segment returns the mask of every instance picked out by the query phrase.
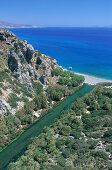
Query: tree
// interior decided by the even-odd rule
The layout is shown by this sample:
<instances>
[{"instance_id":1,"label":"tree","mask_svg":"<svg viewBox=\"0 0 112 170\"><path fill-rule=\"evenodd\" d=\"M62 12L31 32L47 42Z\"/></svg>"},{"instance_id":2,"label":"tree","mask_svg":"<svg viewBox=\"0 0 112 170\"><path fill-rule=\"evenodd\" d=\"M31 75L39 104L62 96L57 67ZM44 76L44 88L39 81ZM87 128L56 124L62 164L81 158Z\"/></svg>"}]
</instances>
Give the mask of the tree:
<instances>
[{"instance_id":1,"label":"tree","mask_svg":"<svg viewBox=\"0 0 112 170\"><path fill-rule=\"evenodd\" d=\"M43 92L41 93L34 98L35 108L35 110L47 108L48 106L47 102L47 98L45 94Z\"/></svg>"},{"instance_id":2,"label":"tree","mask_svg":"<svg viewBox=\"0 0 112 170\"><path fill-rule=\"evenodd\" d=\"M40 149L39 151L39 148L37 148L34 156L34 159L40 163L44 162L48 160L48 155L46 151L47 150L42 150Z\"/></svg>"},{"instance_id":3,"label":"tree","mask_svg":"<svg viewBox=\"0 0 112 170\"><path fill-rule=\"evenodd\" d=\"M70 135L71 131L71 127L66 125L63 125L63 126L59 133L65 136L66 136Z\"/></svg>"},{"instance_id":4,"label":"tree","mask_svg":"<svg viewBox=\"0 0 112 170\"><path fill-rule=\"evenodd\" d=\"M57 159L57 163L63 167L65 166L66 160L61 156Z\"/></svg>"},{"instance_id":5,"label":"tree","mask_svg":"<svg viewBox=\"0 0 112 170\"><path fill-rule=\"evenodd\" d=\"M37 59L36 64L40 65L42 62L43 61L39 58L41 57L37 57Z\"/></svg>"}]
</instances>

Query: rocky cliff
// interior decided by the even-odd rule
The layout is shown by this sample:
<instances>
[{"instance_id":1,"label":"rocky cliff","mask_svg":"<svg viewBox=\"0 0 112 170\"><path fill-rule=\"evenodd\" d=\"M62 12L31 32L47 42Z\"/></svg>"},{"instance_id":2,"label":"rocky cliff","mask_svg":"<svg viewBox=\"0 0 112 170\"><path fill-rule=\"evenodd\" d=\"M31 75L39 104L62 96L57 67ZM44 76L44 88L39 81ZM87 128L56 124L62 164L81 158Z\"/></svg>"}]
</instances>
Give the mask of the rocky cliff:
<instances>
[{"instance_id":1,"label":"rocky cliff","mask_svg":"<svg viewBox=\"0 0 112 170\"><path fill-rule=\"evenodd\" d=\"M26 98L31 101L31 96L34 95L35 91L33 84L33 82L42 83L40 84L44 86L44 88L49 84L48 80L51 75L51 70L57 67L57 63L55 59L53 59L46 55L42 54L37 50L34 50L34 49L32 45L27 43L27 41L22 40L16 37L13 33L8 30L4 29L0 29L0 114L5 114L9 111L13 113L15 113L18 107L19 108L23 104L24 106L24 100L23 102L22 98ZM10 103L10 99L12 96L12 94L17 97L18 97L18 102L17 106L13 108ZM26 92L29 95L25 95ZM19 91L18 93L16 92Z\"/></svg>"}]
</instances>

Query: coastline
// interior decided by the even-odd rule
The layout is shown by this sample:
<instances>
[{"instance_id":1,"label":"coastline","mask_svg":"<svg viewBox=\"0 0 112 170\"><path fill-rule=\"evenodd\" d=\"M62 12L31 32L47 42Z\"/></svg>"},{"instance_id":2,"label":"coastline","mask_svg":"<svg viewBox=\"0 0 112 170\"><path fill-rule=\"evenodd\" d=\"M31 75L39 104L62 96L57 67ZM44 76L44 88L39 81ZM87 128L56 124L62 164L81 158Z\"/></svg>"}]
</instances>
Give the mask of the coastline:
<instances>
[{"instance_id":1,"label":"coastline","mask_svg":"<svg viewBox=\"0 0 112 170\"><path fill-rule=\"evenodd\" d=\"M101 83L108 83L108 82L112 83L112 80L101 78L89 75L88 75L81 73L74 72L75 74L84 76L85 78L85 79L84 83L94 85Z\"/></svg>"},{"instance_id":2,"label":"coastline","mask_svg":"<svg viewBox=\"0 0 112 170\"><path fill-rule=\"evenodd\" d=\"M65 68L62 67L62 66L58 66L60 67L64 70L73 72L75 74L84 76L85 80L84 83L88 84L89 85L96 85L100 83L112 83L112 80L102 78L98 77L97 77L90 75L85 74L72 71L73 70L69 70Z\"/></svg>"},{"instance_id":3,"label":"coastline","mask_svg":"<svg viewBox=\"0 0 112 170\"><path fill-rule=\"evenodd\" d=\"M68 68L70 65L72 68L72 64L69 63L69 66L66 67L67 63L68 60L66 60L65 64L61 65L64 62L61 63L61 57L64 58L68 57L70 54L73 58L72 53L70 53L69 45L66 53L68 54L64 55L62 54L66 52L64 50L60 45L62 44L56 45L54 48L55 42L55 38L52 39L52 41L49 41L49 36L51 31L51 27L49 30L47 27L47 30L41 30L41 35L39 31L34 30L30 38L31 40L31 42L28 42L32 44L33 41L33 47L35 44L35 49L41 51L39 52L44 53L49 56L57 59L57 57L54 57L59 55L60 58L59 60L59 64L57 63L60 67L62 66L63 69L69 70ZM79 69L75 71L75 64L74 66L74 70L70 70L71 71L75 73L75 74L82 75L85 77L85 83L90 84L96 84L105 82L109 82L112 83L111 76L109 78L107 73L105 74L108 76L103 78L102 75L100 78L100 74L98 75L92 74L92 72L91 72L90 76L88 72L84 72L83 74L83 70L81 73ZM97 54L96 52L100 53L98 52L100 52L102 53L99 55L99 61L101 60L100 57L103 53L103 56L106 56L105 49L104 51L101 52L101 51L100 48L97 47L97 41L95 41L94 48L99 51L94 52L96 53L95 54L90 52L90 54L89 53L88 51L87 56L89 56L91 54L93 58L94 57L97 58ZM28 32L22 31L23 30L17 31L15 28L10 30L14 32L15 36L16 34L21 37L21 34L19 33L23 33L22 38L23 39L27 39L28 35L33 31L29 30ZM89 43L90 39L88 39L88 34L90 37L92 41L93 39L93 37L89 35L91 35L91 30L87 31L89 30L87 29L88 30L84 29L84 32L82 28L81 33L82 36L83 34L86 36L85 41L87 40ZM58 35L62 34L64 38L66 41L65 45L63 44L63 47L66 48L67 44L69 42L66 36L65 37L65 33L63 35L63 29L59 29L57 32ZM73 36L77 33L79 33L77 29L75 31L73 28L73 35L71 40L71 35L70 38L70 42L71 42L74 40L75 43L75 36ZM46 33L47 39L46 37L45 43L43 38L42 35L41 37L42 33ZM52 56L52 53L55 53L55 50L62 50L61 52L61 54L59 51L59 54L57 52L56 55ZM74 47L82 48L83 43L81 40L82 44L82 46L80 43L75 45L78 45ZM43 43L41 44L40 42L40 45L37 49L37 42L40 41ZM59 36L57 40L56 38L56 42L58 42L62 43L60 40ZM65 28L65 32L67 32L69 35L70 30L66 29ZM102 66L104 70L104 74L107 68L104 66L106 65ZM53 37L54 35L55 37L55 31L57 30L52 30ZM102 36L102 38L104 33L103 31L102 33L100 29L99 31L100 31ZM95 34L95 36L97 36L99 32L96 31ZM77 36L79 43L80 41L80 36ZM101 42L105 45L105 39ZM90 49L93 50L93 48L86 47L90 50ZM83 56L83 50L80 55L81 56ZM34 37L38 36L37 37L40 35L39 39ZM75 55L77 59L77 56L74 52L74 57ZM111 74L110 70L109 72L110 76ZM45 50L43 49L47 49L47 51ZM107 57L111 57L110 55ZM105 34L107 32L106 30ZM60 49L57 48L60 47ZM109 58L105 59L108 60L108 59ZM73 60L72 60L73 62L75 61ZM107 42L106 44L108 45ZM111 50L110 46L109 47ZM71 48L73 49L72 46ZM53 50L48 50L51 49ZM78 72L78 70L79 70L79 73ZM44 28L46 28L45 26ZM110 38L109 40L111 40ZM101 49L103 50L103 48ZM86 52L85 50L84 52ZM65 65L65 67L63 66ZM79 63L79 60L78 61ZM86 63L85 64L86 66Z\"/></svg>"}]
</instances>

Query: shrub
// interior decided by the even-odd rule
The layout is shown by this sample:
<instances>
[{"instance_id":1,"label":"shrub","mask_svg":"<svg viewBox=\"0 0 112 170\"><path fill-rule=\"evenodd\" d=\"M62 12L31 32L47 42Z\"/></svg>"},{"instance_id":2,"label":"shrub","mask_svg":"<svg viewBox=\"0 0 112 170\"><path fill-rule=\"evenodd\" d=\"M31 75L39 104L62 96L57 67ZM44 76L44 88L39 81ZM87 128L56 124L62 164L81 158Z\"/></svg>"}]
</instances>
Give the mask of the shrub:
<instances>
[{"instance_id":1,"label":"shrub","mask_svg":"<svg viewBox=\"0 0 112 170\"><path fill-rule=\"evenodd\" d=\"M66 161L62 156L58 158L57 163L63 167L65 166Z\"/></svg>"},{"instance_id":2,"label":"shrub","mask_svg":"<svg viewBox=\"0 0 112 170\"><path fill-rule=\"evenodd\" d=\"M63 70L61 69L63 68L58 67L60 68L56 68L56 69L51 71L52 76L57 76L62 75Z\"/></svg>"},{"instance_id":3,"label":"shrub","mask_svg":"<svg viewBox=\"0 0 112 170\"><path fill-rule=\"evenodd\" d=\"M106 138L104 137L108 137L112 136L112 129L109 130L105 132L103 137Z\"/></svg>"},{"instance_id":4,"label":"shrub","mask_svg":"<svg viewBox=\"0 0 112 170\"><path fill-rule=\"evenodd\" d=\"M36 64L40 65L42 62L43 61L39 58L41 57L38 57L36 63Z\"/></svg>"},{"instance_id":5,"label":"shrub","mask_svg":"<svg viewBox=\"0 0 112 170\"><path fill-rule=\"evenodd\" d=\"M11 107L16 108L17 106L17 102L21 99L18 98L16 94L12 93L12 95L11 93L8 99L8 103L9 103Z\"/></svg>"},{"instance_id":6,"label":"shrub","mask_svg":"<svg viewBox=\"0 0 112 170\"><path fill-rule=\"evenodd\" d=\"M32 81L32 84L35 91L36 95L40 94L43 90L43 86L38 82L36 82Z\"/></svg>"},{"instance_id":7,"label":"shrub","mask_svg":"<svg viewBox=\"0 0 112 170\"><path fill-rule=\"evenodd\" d=\"M50 86L47 88L47 92L48 96L51 100L58 101L64 96L66 96L67 93L66 89L59 85L53 85L55 86Z\"/></svg>"},{"instance_id":8,"label":"shrub","mask_svg":"<svg viewBox=\"0 0 112 170\"><path fill-rule=\"evenodd\" d=\"M34 100L35 106L35 110L47 108L47 98L45 94L44 93L40 93L40 94L36 96Z\"/></svg>"},{"instance_id":9,"label":"shrub","mask_svg":"<svg viewBox=\"0 0 112 170\"><path fill-rule=\"evenodd\" d=\"M101 158L105 160L109 159L108 158L108 154L102 151L91 151L91 155L96 158L97 157Z\"/></svg>"},{"instance_id":10,"label":"shrub","mask_svg":"<svg viewBox=\"0 0 112 170\"><path fill-rule=\"evenodd\" d=\"M40 69L39 68L38 64L37 66L36 64L36 70Z\"/></svg>"}]
</instances>

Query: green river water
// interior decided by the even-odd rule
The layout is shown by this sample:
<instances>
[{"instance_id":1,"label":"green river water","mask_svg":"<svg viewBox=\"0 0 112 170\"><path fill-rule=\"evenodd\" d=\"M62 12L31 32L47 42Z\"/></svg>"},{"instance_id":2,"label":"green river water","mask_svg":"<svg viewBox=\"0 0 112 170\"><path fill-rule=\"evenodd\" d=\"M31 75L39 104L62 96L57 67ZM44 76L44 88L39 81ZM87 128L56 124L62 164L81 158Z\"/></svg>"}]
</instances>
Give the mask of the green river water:
<instances>
[{"instance_id":1,"label":"green river water","mask_svg":"<svg viewBox=\"0 0 112 170\"><path fill-rule=\"evenodd\" d=\"M91 91L95 86L93 86L85 85L76 92L70 96L68 97L64 100L58 105L51 110L49 111L41 118L24 131L24 132L18 139L13 142L5 149L0 153L0 170L6 170L9 163L13 161L16 161L25 151L27 147L30 143L30 139L35 136L37 136L42 132L44 127L53 124L54 120L59 118L60 115L63 110L65 110L69 109L72 103L78 98L82 97L87 93Z\"/></svg>"}]
</instances>

